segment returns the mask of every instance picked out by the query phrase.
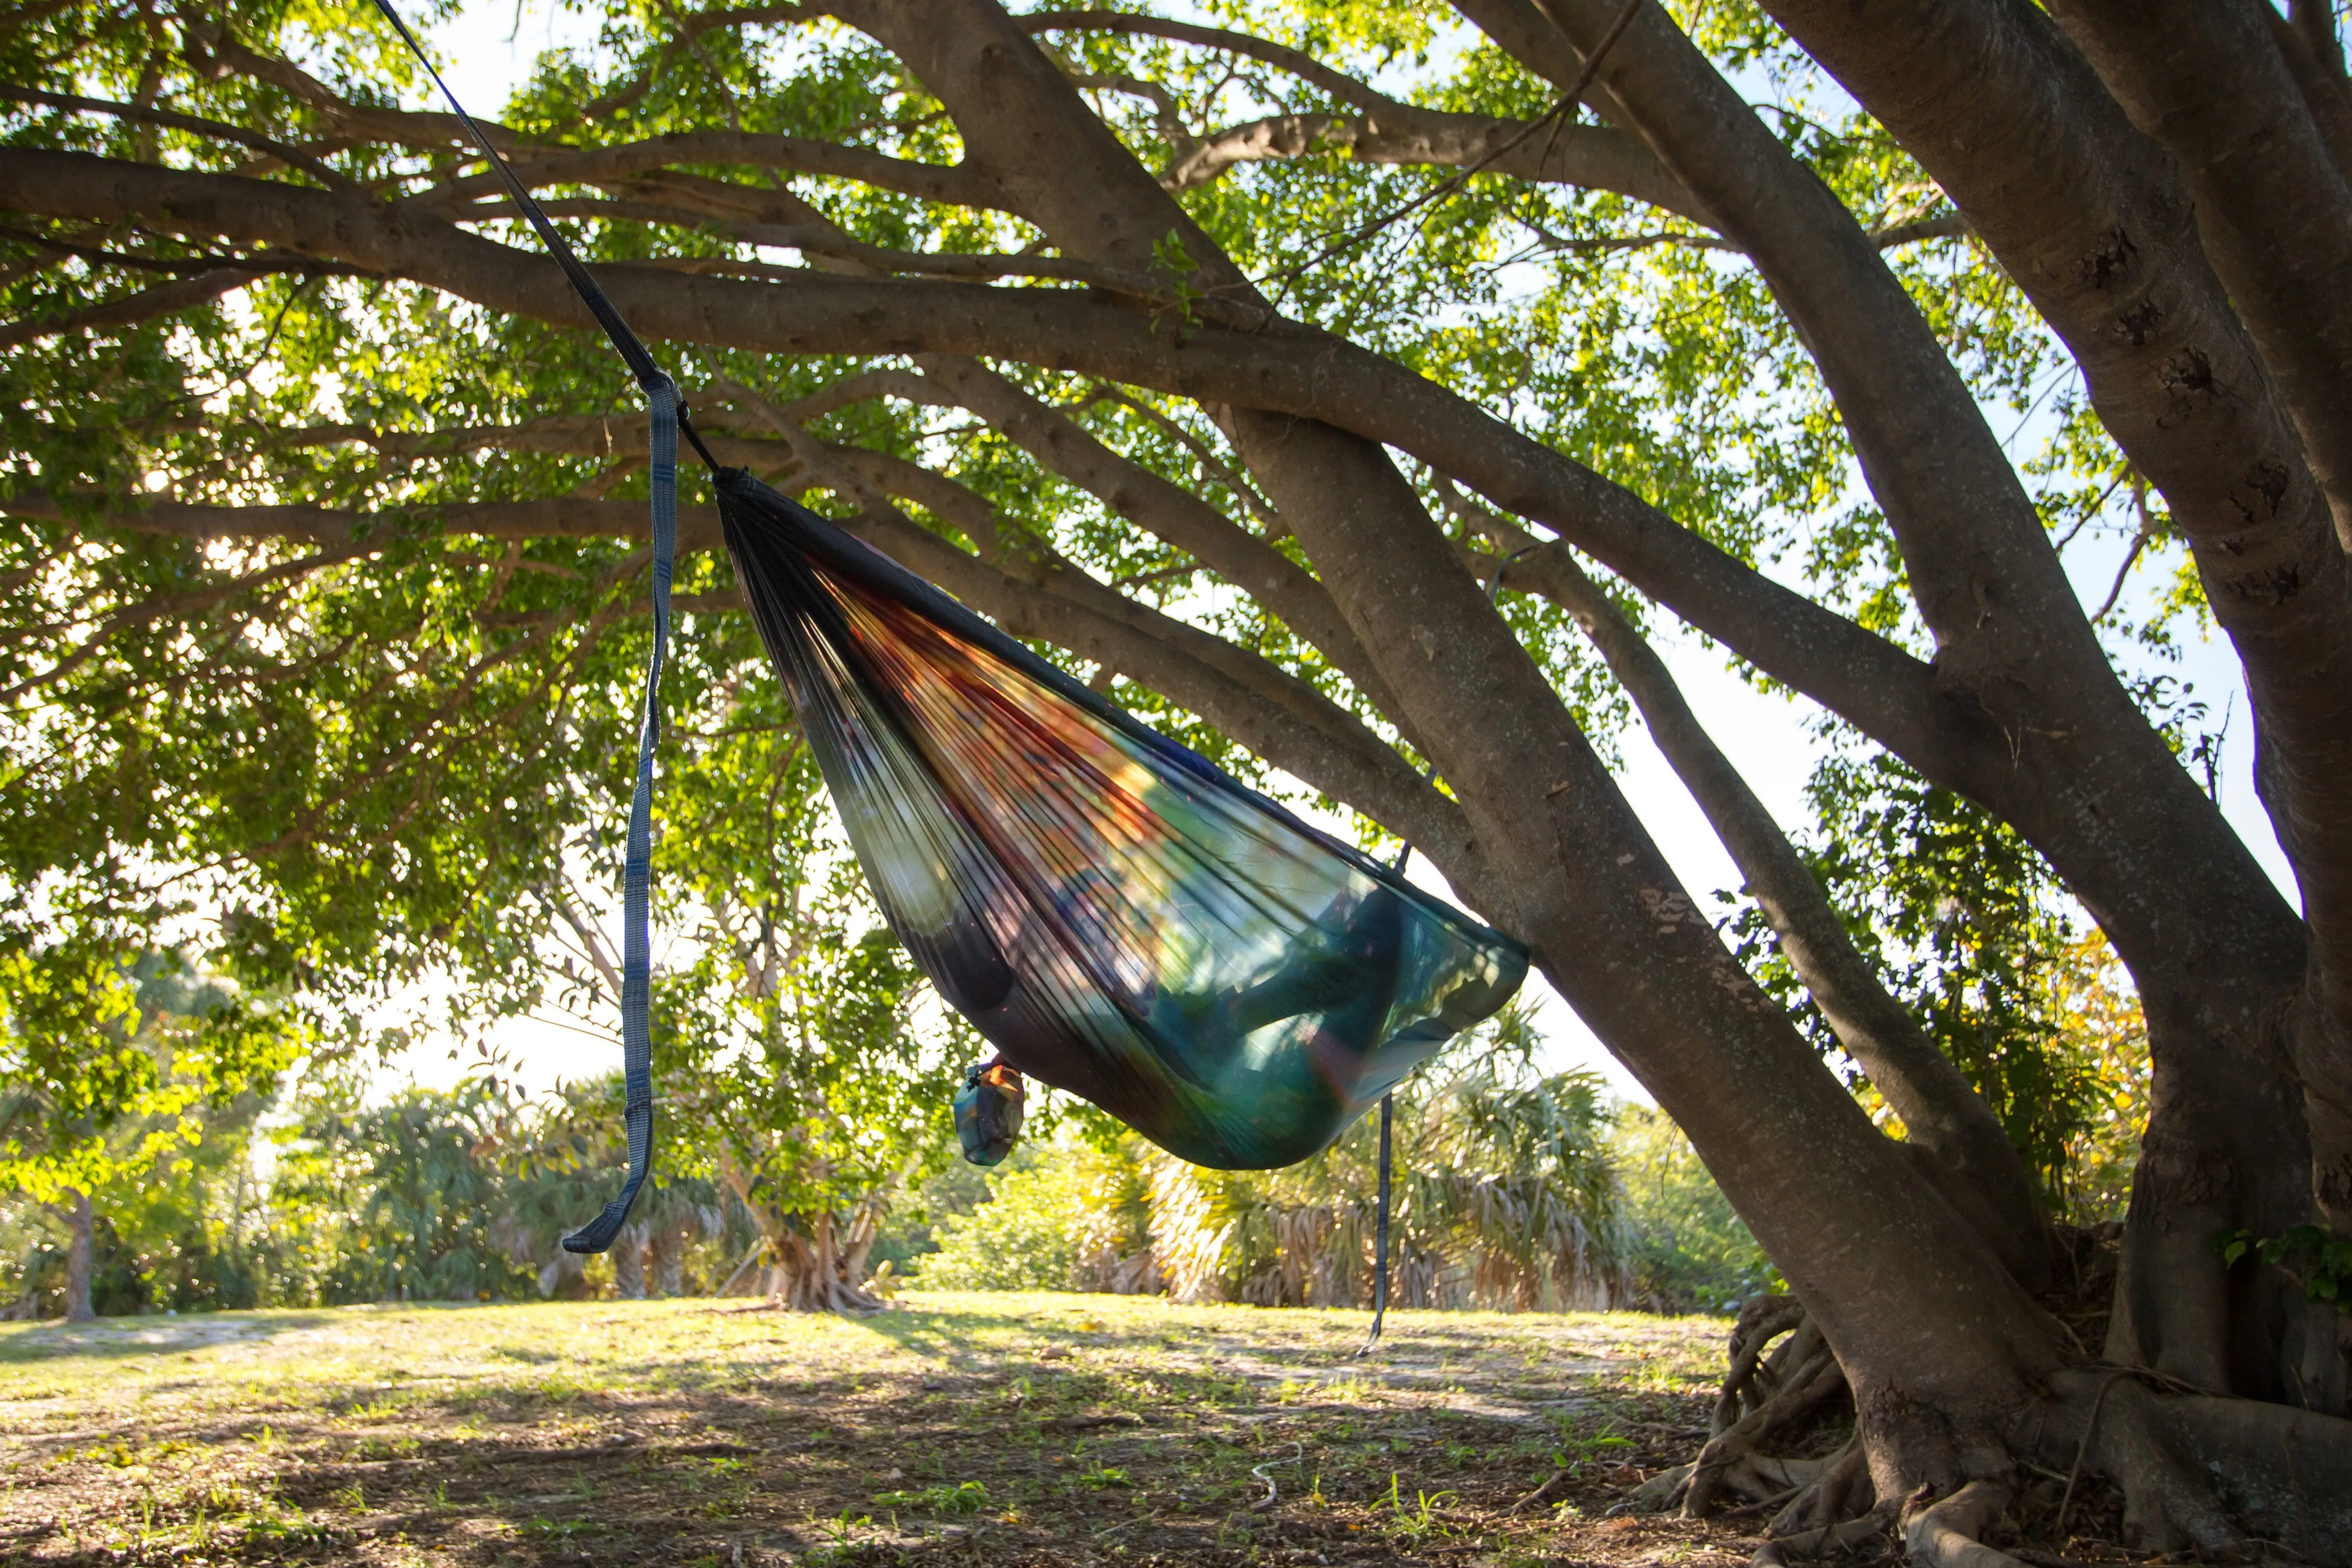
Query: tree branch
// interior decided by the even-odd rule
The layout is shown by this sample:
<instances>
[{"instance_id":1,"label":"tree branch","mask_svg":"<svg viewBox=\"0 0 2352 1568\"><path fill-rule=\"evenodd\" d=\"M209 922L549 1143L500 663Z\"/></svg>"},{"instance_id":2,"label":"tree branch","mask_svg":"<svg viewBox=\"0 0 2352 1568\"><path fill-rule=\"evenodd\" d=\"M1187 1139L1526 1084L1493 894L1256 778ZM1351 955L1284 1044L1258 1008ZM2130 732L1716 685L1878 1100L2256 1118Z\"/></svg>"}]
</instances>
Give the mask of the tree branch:
<instances>
[{"instance_id":1,"label":"tree branch","mask_svg":"<svg viewBox=\"0 0 2352 1568\"><path fill-rule=\"evenodd\" d=\"M2107 0L2061 0L2052 11L2141 130L2168 149L2187 177L2205 251L2302 436L2313 470L2330 501L2339 540L2352 548L2352 186L2331 157L2256 0L2116 6Z\"/></svg>"},{"instance_id":2,"label":"tree branch","mask_svg":"<svg viewBox=\"0 0 2352 1568\"><path fill-rule=\"evenodd\" d=\"M1532 182L1612 191L1702 225L1708 221L1699 202L1633 138L1616 129L1571 123L1505 147L1529 129L1525 121L1396 104L1373 117L1311 113L1274 115L1237 124L1207 136L1173 161L1160 179L1168 190L1179 192L1209 186L1244 163L1299 157L1321 150L1343 151L1360 162L1390 165L1462 167L1485 162L1483 170Z\"/></svg>"},{"instance_id":3,"label":"tree branch","mask_svg":"<svg viewBox=\"0 0 2352 1568\"><path fill-rule=\"evenodd\" d=\"M729 279L680 277L641 267L601 266L598 277L621 310L646 336L790 354L941 353L1009 358L1180 394L1207 403L1261 407L1327 421L1406 451L1482 493L1502 510L1540 521L1769 673L1809 693L1936 779L1983 798L2015 769L2011 740L1945 700L1935 671L1885 640L1769 579L1617 486L1441 386L1342 340L1289 325L1248 333L1205 324L1176 337L1135 312L1085 295L1000 290L962 283L815 277L790 289ZM551 262L441 224L419 225L394 211L283 184L173 173L73 154L0 148L0 204L104 222L165 208L175 223L244 238L313 247L381 266L496 310L589 331L593 325ZM306 538L320 520L284 508L283 531ZM511 512L475 522L506 531L523 520ZM573 516L594 502L545 502Z\"/></svg>"},{"instance_id":4,"label":"tree branch","mask_svg":"<svg viewBox=\"0 0 2352 1568\"><path fill-rule=\"evenodd\" d=\"M686 164L730 164L775 169L846 180L943 205L1013 212L1007 192L985 171L971 165L937 165L902 160L863 149L788 135L701 129L598 148L530 147L513 161L516 173L530 188L557 184L597 184ZM436 205L455 197L470 197L504 189L494 173L454 182L410 199ZM780 194L745 189L747 195L758 195L772 204ZM724 183L702 179L701 184L717 188Z\"/></svg>"},{"instance_id":5,"label":"tree branch","mask_svg":"<svg viewBox=\"0 0 2352 1568\"><path fill-rule=\"evenodd\" d=\"M0 349L6 349L73 331L133 325L212 301L244 287L262 274L222 267L99 304L56 315L0 325Z\"/></svg>"},{"instance_id":6,"label":"tree branch","mask_svg":"<svg viewBox=\"0 0 2352 1568\"><path fill-rule=\"evenodd\" d=\"M160 620L192 614L250 589L307 575L321 568L368 554L370 551L354 547L332 550L272 566L262 571L184 593L153 597L110 613L89 637L43 672L0 690L0 705L26 692L59 682L102 650L107 644L121 633Z\"/></svg>"},{"instance_id":7,"label":"tree branch","mask_svg":"<svg viewBox=\"0 0 2352 1568\"><path fill-rule=\"evenodd\" d=\"M1770 9L1936 179L2072 352L2103 425L2167 502L2200 567L2209 605L2231 637L2246 676L2260 736L2259 791L2302 886L2307 924L2280 900L2235 836L2188 799L2158 805L2136 786L2084 795L2103 803L2069 843L2033 836L2138 975L2190 970L2211 977L2178 1029L2151 1021L2151 1039L2167 1073L2186 1073L2174 1101L2219 1106L2275 1080L2242 1042L2261 1037L2277 997L2300 988L2316 939L2326 986L2351 986L2352 931L2352 684L2315 672L2352 668L2352 579L2333 516L2252 342L2200 245L2199 208L2172 159L2133 127L2089 66L2041 10L2010 0L1958 6L1937 0L1895 0L1864 25L1834 0L1772 0ZM2202 1379L2227 1381L2204 1326L2117 1317L2140 1353L2179 1355ZM2154 1279L2213 1268L2185 1241L2150 1238L2141 1256ZM2352 1123L2326 1135L2336 1145L2342 1212L2352 1213ZM2194 1160L2244 1166L2251 1193L2263 1150L2203 1151ZM2315 1137L2337 1118L2305 1094ZM2240 1201L2218 1195L2179 1235ZM2352 1016L2352 990L2325 1004L2336 1017ZM2162 843L2179 852L2149 858L2132 846Z\"/></svg>"},{"instance_id":8,"label":"tree branch","mask_svg":"<svg viewBox=\"0 0 2352 1568\"><path fill-rule=\"evenodd\" d=\"M334 546L375 548L422 523L443 534L508 538L556 537L637 537L648 527L645 501L551 498L516 501L425 503L365 513L309 505L236 506L163 501L103 511L96 521L128 531L168 535L194 540L291 539ZM683 552L719 548L721 542L716 510L710 507L680 506L678 547ZM68 517L68 510L47 496L33 494L0 499L0 512L51 521Z\"/></svg>"},{"instance_id":9,"label":"tree branch","mask_svg":"<svg viewBox=\"0 0 2352 1568\"><path fill-rule=\"evenodd\" d=\"M1524 121L1433 110L1402 101L1297 49L1239 32L1124 12L1089 9L1027 14L1015 20L1027 32L1088 31L1155 37L1255 59L1285 71L1359 111L1356 115L1291 115L1269 117L1216 133L1179 157L1160 183L1177 192L1210 184L1242 161L1301 155L1318 140L1348 148L1356 158L1373 163L1453 165L1475 162L1525 129ZM1569 124L1546 147L1516 147L1486 166L1520 178L1615 191L1703 224L1707 220L1695 200L1634 138L1607 128Z\"/></svg>"},{"instance_id":10,"label":"tree branch","mask_svg":"<svg viewBox=\"0 0 2352 1568\"><path fill-rule=\"evenodd\" d=\"M358 188L351 179L289 145L235 125L174 111L53 92L0 82L0 100L112 117L141 124L180 130L211 140L225 141L259 153L285 166L299 170L331 189L350 190Z\"/></svg>"},{"instance_id":11,"label":"tree branch","mask_svg":"<svg viewBox=\"0 0 2352 1568\"><path fill-rule=\"evenodd\" d=\"M1031 396L1017 385L969 357L919 356L923 371L961 404L1028 452L1041 466L1086 489L1108 506L1246 591L1356 683L1374 706L1393 716L1395 704L1335 605L1311 574L1201 499L1111 450L1070 417Z\"/></svg>"}]
</instances>

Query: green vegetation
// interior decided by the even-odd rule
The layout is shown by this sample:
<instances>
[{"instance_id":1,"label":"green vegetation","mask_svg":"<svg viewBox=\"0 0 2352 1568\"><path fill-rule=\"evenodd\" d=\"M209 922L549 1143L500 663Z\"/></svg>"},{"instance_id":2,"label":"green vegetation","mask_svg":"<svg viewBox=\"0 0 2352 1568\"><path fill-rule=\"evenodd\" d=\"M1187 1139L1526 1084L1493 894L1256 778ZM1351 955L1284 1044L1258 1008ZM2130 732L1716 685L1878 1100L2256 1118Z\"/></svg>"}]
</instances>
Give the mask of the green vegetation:
<instances>
[{"instance_id":1,"label":"green vegetation","mask_svg":"<svg viewBox=\"0 0 2352 1568\"><path fill-rule=\"evenodd\" d=\"M1779 1276L1705 1167L1689 1141L1664 1114L1649 1108L1624 1105L1617 1112L1608 1148L1623 1188L1635 1300L1668 1310L1727 1312L1760 1290L1780 1288Z\"/></svg>"},{"instance_id":2,"label":"green vegetation","mask_svg":"<svg viewBox=\"0 0 2352 1568\"><path fill-rule=\"evenodd\" d=\"M2055 874L2016 830L1954 791L1931 785L1909 767L1883 754L1861 761L1850 751L1851 736L1830 727L1831 753L1815 768L1809 791L1818 826L1798 847L1862 951L1991 1109L2021 1157L2047 1212L2085 1225L2121 1215L2146 1115L2147 1041L2136 997L2110 947L2065 894ZM1740 954L1883 1120L1891 1120L1862 1068L1847 1058L1756 905L1734 900Z\"/></svg>"},{"instance_id":3,"label":"green vegetation","mask_svg":"<svg viewBox=\"0 0 2352 1568\"><path fill-rule=\"evenodd\" d=\"M625 1245L587 1265L557 1248L557 1237L593 1209L620 1155L618 1082L597 1079L554 1101L523 1105L494 1073L368 1105L349 1074L304 1079L268 1117L251 1105L205 1121L169 1159L100 1191L95 1294L100 1314L381 1301L464 1301L769 1290L761 1227L731 1191L670 1169L644 1197ZM1603 1106L1584 1076L1539 1074L1497 1042L1533 1046L1515 1014L1433 1064L1398 1093L1394 1298L1402 1305L1727 1310L1769 1278L1711 1179L1656 1112ZM1172 1291L1180 1300L1284 1305L1369 1305L1378 1119L1369 1118L1323 1156L1286 1173L1201 1172L1169 1159L1086 1108L1055 1099L1008 1163L986 1173L954 1161L922 1173L946 1149L945 1120L929 1132L936 1144L870 1205L871 1260L934 1289ZM0 1205L0 1293L26 1315L59 1315L64 1250L43 1210Z\"/></svg>"},{"instance_id":4,"label":"green vegetation","mask_svg":"<svg viewBox=\"0 0 2352 1568\"><path fill-rule=\"evenodd\" d=\"M923 1281L955 1288L1169 1290L1180 1300L1235 1300L1272 1306L1369 1305L1371 1299L1379 1117L1368 1114L1323 1153L1281 1172L1221 1172L1188 1167L1081 1109L1051 1142L1034 1143L988 1179L990 1201L942 1222L937 1255L920 1261ZM1623 1191L1604 1142L1610 1118L1591 1074L1542 1072L1526 1008L1515 1005L1433 1059L1395 1091L1391 1298L1401 1305L1558 1310L1642 1301L1628 1269L1632 1233Z\"/></svg>"}]
</instances>

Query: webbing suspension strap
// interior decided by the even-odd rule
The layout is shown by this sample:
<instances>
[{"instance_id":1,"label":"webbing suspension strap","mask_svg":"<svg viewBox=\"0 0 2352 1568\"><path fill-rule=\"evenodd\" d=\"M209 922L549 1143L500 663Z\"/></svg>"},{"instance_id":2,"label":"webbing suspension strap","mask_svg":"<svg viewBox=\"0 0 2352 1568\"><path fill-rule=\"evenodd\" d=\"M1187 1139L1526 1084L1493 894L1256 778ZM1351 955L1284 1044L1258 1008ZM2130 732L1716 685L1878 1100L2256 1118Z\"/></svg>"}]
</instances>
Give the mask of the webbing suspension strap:
<instances>
[{"instance_id":1,"label":"webbing suspension strap","mask_svg":"<svg viewBox=\"0 0 2352 1568\"><path fill-rule=\"evenodd\" d=\"M650 458L653 642L645 680L635 780L626 833L623 889L623 974L620 1004L624 1056L628 1172L624 1188L592 1221L562 1239L564 1249L576 1254L603 1253L615 1241L649 1173L654 1123L650 1037L650 820L655 754L661 731L659 688L671 626L671 596L677 534L677 455L681 428L709 468L718 467L694 428L671 378L662 371L514 171L456 98L389 0L375 0L376 5L418 60L507 188L509 194L621 356L646 396L650 420Z\"/></svg>"},{"instance_id":2,"label":"webbing suspension strap","mask_svg":"<svg viewBox=\"0 0 2352 1568\"><path fill-rule=\"evenodd\" d=\"M1379 1154L1378 1158L1374 1315L1366 1344L1357 1352L1360 1356L1369 1354L1381 1339L1389 1291L1391 1194L1391 1131L1393 1090L1382 1094L1380 1108Z\"/></svg>"}]
</instances>

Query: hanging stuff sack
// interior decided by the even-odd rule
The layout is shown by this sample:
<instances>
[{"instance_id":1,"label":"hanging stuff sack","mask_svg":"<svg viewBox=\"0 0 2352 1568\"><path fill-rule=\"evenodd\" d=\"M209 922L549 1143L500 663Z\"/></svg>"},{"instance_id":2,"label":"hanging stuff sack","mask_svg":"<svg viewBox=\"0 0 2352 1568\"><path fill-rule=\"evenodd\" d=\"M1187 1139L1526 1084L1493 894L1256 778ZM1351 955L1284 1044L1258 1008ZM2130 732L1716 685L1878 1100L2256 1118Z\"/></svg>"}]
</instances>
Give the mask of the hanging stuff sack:
<instances>
[{"instance_id":1,"label":"hanging stuff sack","mask_svg":"<svg viewBox=\"0 0 2352 1568\"><path fill-rule=\"evenodd\" d=\"M1008 1156L1018 1140L1025 1111L1025 1085L1020 1073L1000 1059L971 1068L953 1100L953 1120L966 1162L984 1167L999 1164Z\"/></svg>"}]
</instances>

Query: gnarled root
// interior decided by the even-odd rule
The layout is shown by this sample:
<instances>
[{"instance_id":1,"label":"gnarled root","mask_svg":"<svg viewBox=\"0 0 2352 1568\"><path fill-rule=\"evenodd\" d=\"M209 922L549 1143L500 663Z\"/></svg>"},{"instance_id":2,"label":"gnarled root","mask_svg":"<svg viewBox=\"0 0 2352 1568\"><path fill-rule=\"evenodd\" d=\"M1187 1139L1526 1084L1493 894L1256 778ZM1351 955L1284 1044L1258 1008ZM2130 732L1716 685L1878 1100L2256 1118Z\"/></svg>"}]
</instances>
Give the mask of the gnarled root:
<instances>
[{"instance_id":1,"label":"gnarled root","mask_svg":"<svg viewBox=\"0 0 2352 1568\"><path fill-rule=\"evenodd\" d=\"M1864 1448L1858 1436L1824 1464L1824 1468L1774 1517L1765 1531L1769 1538L1789 1540L1791 1550L1802 1553L1808 1550L1798 1538L1841 1528L1871 1512L1876 1493ZM1883 1527L1883 1518L1873 1529Z\"/></svg>"},{"instance_id":2,"label":"gnarled root","mask_svg":"<svg viewBox=\"0 0 2352 1568\"><path fill-rule=\"evenodd\" d=\"M849 1255L833 1247L830 1227L821 1222L813 1237L788 1230L768 1238L772 1262L769 1271L768 1294L771 1304L783 1310L861 1315L884 1310L887 1304L857 1283L866 1248L861 1246Z\"/></svg>"},{"instance_id":3,"label":"gnarled root","mask_svg":"<svg viewBox=\"0 0 2352 1568\"><path fill-rule=\"evenodd\" d=\"M2025 1568L2018 1560L1984 1544L1979 1538L2008 1507L2013 1496L2010 1488L1994 1480L1976 1479L1967 1482L1948 1496L1906 1511L1903 1523L1904 1540L1915 1563L1926 1568Z\"/></svg>"},{"instance_id":4,"label":"gnarled root","mask_svg":"<svg viewBox=\"0 0 2352 1568\"><path fill-rule=\"evenodd\" d=\"M2054 1400L2033 1415L2015 1447L2047 1465L2071 1464L2075 1471L2105 1477L2123 1491L2125 1542L2138 1551L2229 1553L2266 1542L2313 1563L2352 1562L2352 1420L2284 1405L2180 1391L2168 1379L2134 1369L2091 1366L2068 1369L2050 1379Z\"/></svg>"},{"instance_id":5,"label":"gnarled root","mask_svg":"<svg viewBox=\"0 0 2352 1568\"><path fill-rule=\"evenodd\" d=\"M1755 1298L1744 1308L1732 1334L1729 1367L1714 1416L1713 1436L1676 1488L1685 1518L1700 1518L1717 1510L1727 1497L1769 1506L1811 1496L1832 1472L1837 1470L1839 1496L1851 1489L1858 1462L1842 1467L1845 1455L1799 1458L1766 1452L1766 1445L1795 1436L1845 1392L1845 1378L1820 1332L1792 1297ZM1657 1498L1657 1504L1671 1505L1672 1495Z\"/></svg>"},{"instance_id":6,"label":"gnarled root","mask_svg":"<svg viewBox=\"0 0 2352 1568\"><path fill-rule=\"evenodd\" d=\"M1885 1532L1895 1510L1888 1505L1880 1505L1861 1515L1837 1524L1786 1533L1766 1541L1751 1557L1751 1568L1786 1568L1787 1564L1832 1552L1849 1549Z\"/></svg>"},{"instance_id":7,"label":"gnarled root","mask_svg":"<svg viewBox=\"0 0 2352 1568\"><path fill-rule=\"evenodd\" d=\"M1843 1373L1801 1305L1787 1296L1752 1300L1736 1322L1710 1438L1692 1464L1651 1479L1619 1510L1680 1508L1693 1518L1739 1507L1773 1510L1754 1568L1781 1568L1825 1553L1856 1549L1893 1530L1912 1560L1927 1568L2018 1568L2052 1556L2012 1542L2036 1539L2068 1557L2074 1525L2098 1516L2097 1533L2116 1533L2115 1497L2121 1493L2121 1544L2141 1552L2328 1563L2352 1562L2352 1419L2281 1405L2202 1393L2150 1369L2087 1363L2017 1381L2014 1409L1977 1404L1972 1414L1944 1407L1901 1384L1870 1385L1858 1410Z\"/></svg>"}]
</instances>

